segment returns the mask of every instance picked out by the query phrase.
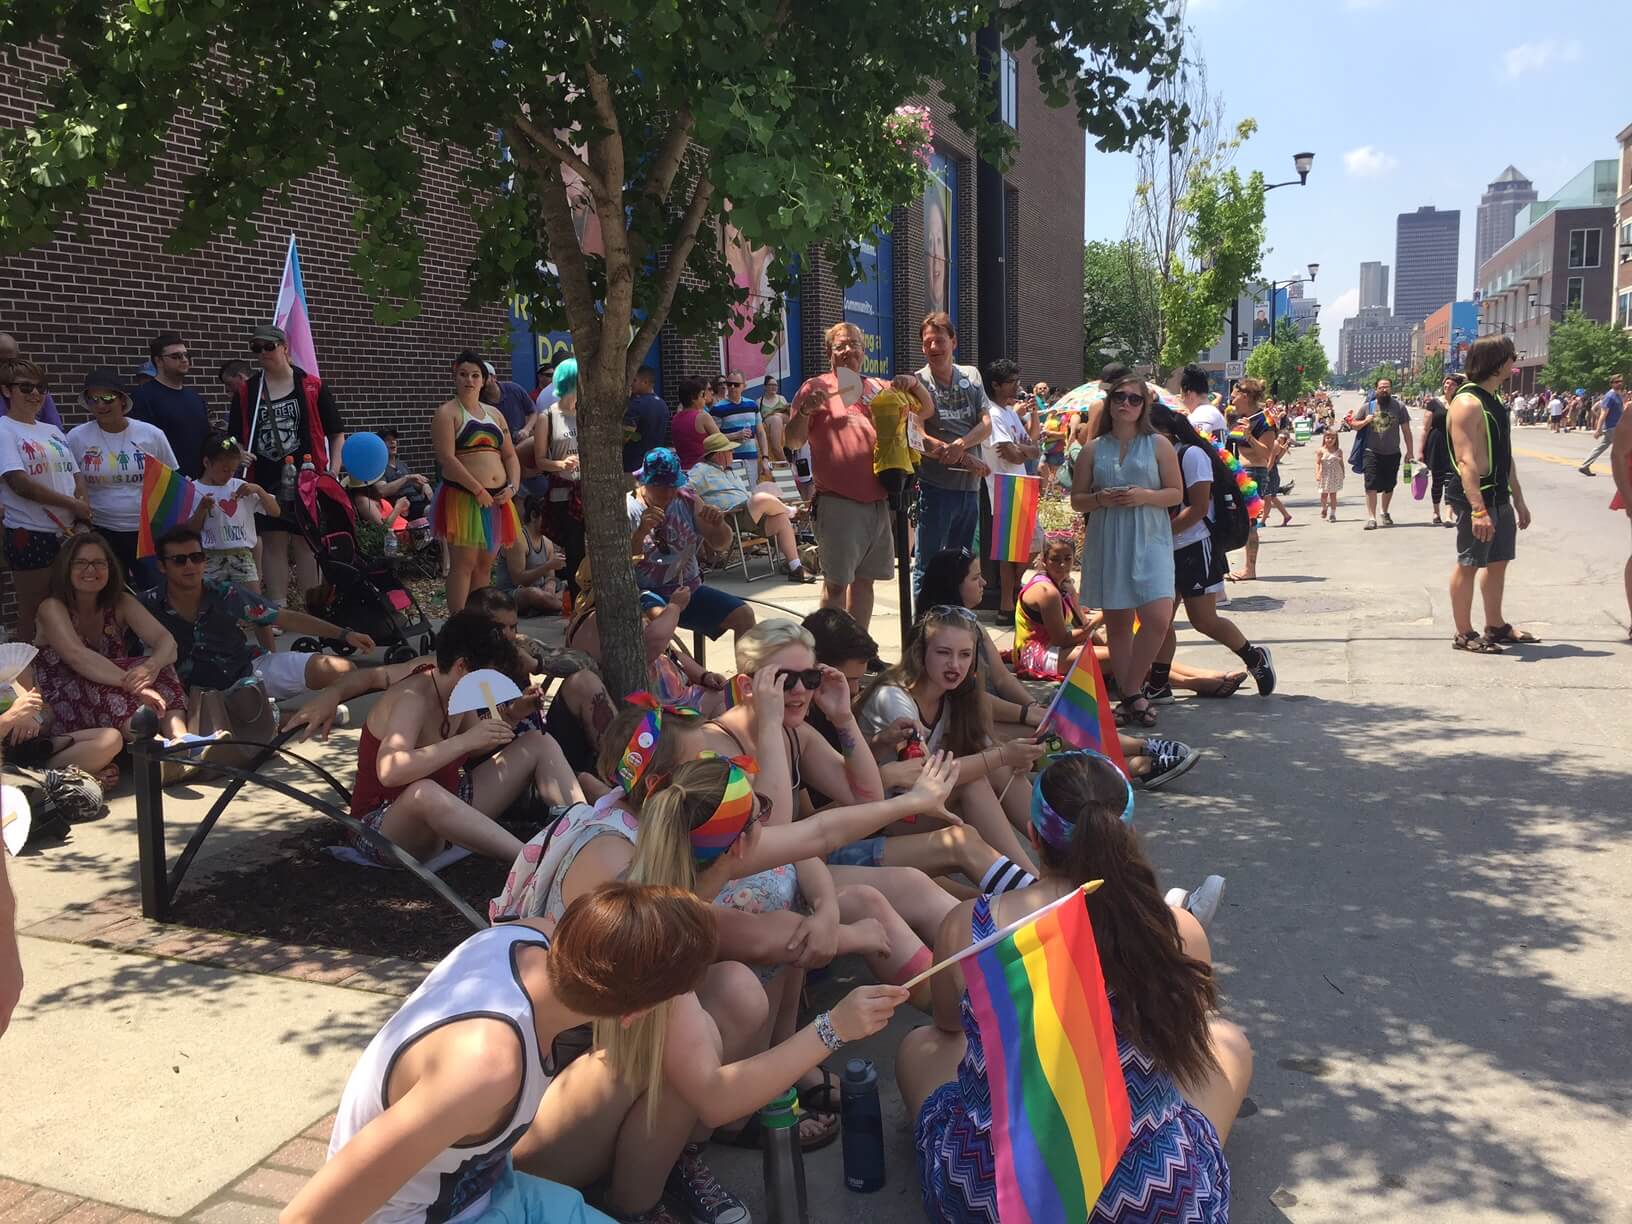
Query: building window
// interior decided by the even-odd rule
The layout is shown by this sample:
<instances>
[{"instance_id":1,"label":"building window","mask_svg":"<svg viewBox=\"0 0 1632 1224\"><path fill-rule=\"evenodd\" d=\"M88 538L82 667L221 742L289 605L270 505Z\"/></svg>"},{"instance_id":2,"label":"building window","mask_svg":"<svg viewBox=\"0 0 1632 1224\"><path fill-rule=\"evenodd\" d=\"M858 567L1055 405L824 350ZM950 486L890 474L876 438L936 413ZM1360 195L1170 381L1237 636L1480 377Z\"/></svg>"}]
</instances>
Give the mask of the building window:
<instances>
[{"instance_id":1,"label":"building window","mask_svg":"<svg viewBox=\"0 0 1632 1224\"><path fill-rule=\"evenodd\" d=\"M1001 51L999 69L1000 117L1002 122L1014 129L1018 129L1018 76L1017 61L1011 52L1005 49Z\"/></svg>"},{"instance_id":2,"label":"building window","mask_svg":"<svg viewBox=\"0 0 1632 1224\"><path fill-rule=\"evenodd\" d=\"M1578 311L1582 309L1584 293L1584 278L1578 277L1570 277L1567 282L1566 301L1565 305L1566 311Z\"/></svg>"},{"instance_id":3,"label":"building window","mask_svg":"<svg viewBox=\"0 0 1632 1224\"><path fill-rule=\"evenodd\" d=\"M1632 220L1623 224L1621 228L1620 243L1621 250L1620 261L1624 263L1632 260Z\"/></svg>"},{"instance_id":4,"label":"building window","mask_svg":"<svg viewBox=\"0 0 1632 1224\"><path fill-rule=\"evenodd\" d=\"M1569 268L1574 269L1598 268L1600 260L1601 229L1578 229L1569 231Z\"/></svg>"},{"instance_id":5,"label":"building window","mask_svg":"<svg viewBox=\"0 0 1632 1224\"><path fill-rule=\"evenodd\" d=\"M1617 309L1617 324L1623 328L1632 328L1632 291L1619 293Z\"/></svg>"}]
</instances>

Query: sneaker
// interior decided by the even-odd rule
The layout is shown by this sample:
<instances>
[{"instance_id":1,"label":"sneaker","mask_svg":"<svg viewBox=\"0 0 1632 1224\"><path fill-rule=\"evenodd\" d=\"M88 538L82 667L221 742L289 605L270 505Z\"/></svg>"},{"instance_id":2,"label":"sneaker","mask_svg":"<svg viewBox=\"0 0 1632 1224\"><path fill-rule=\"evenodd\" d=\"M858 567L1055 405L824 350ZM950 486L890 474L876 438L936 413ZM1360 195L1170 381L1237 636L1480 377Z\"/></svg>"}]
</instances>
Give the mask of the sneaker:
<instances>
[{"instance_id":1,"label":"sneaker","mask_svg":"<svg viewBox=\"0 0 1632 1224\"><path fill-rule=\"evenodd\" d=\"M1144 741L1144 754L1153 760L1150 772L1131 781L1135 789L1148 790L1157 789L1190 770L1201 757L1201 751L1175 740L1156 738L1151 738Z\"/></svg>"},{"instance_id":2,"label":"sneaker","mask_svg":"<svg viewBox=\"0 0 1632 1224\"><path fill-rule=\"evenodd\" d=\"M1589 465L1584 464L1577 469L1582 475L1591 477L1593 473Z\"/></svg>"},{"instance_id":3,"label":"sneaker","mask_svg":"<svg viewBox=\"0 0 1632 1224\"><path fill-rule=\"evenodd\" d=\"M1375 519L1368 519L1363 530L1369 531L1377 529L1377 523Z\"/></svg>"},{"instance_id":4,"label":"sneaker","mask_svg":"<svg viewBox=\"0 0 1632 1224\"><path fill-rule=\"evenodd\" d=\"M1392 527L1394 524L1391 515L1385 511L1381 513L1382 525L1386 527Z\"/></svg>"},{"instance_id":5,"label":"sneaker","mask_svg":"<svg viewBox=\"0 0 1632 1224\"><path fill-rule=\"evenodd\" d=\"M665 1194L693 1224L751 1224L751 1216L745 1205L719 1182L712 1171L701 1159L701 1148L688 1144L671 1172L665 1187Z\"/></svg>"},{"instance_id":6,"label":"sneaker","mask_svg":"<svg viewBox=\"0 0 1632 1224\"><path fill-rule=\"evenodd\" d=\"M1255 661L1247 663L1248 669L1256 684L1260 695L1268 695L1274 692L1276 686L1277 678L1270 651L1266 648L1259 646L1253 648L1255 653Z\"/></svg>"},{"instance_id":7,"label":"sneaker","mask_svg":"<svg viewBox=\"0 0 1632 1224\"><path fill-rule=\"evenodd\" d=\"M1170 684L1164 684L1158 688L1147 682L1143 687L1142 692L1145 698L1153 704L1172 704L1175 700L1174 692Z\"/></svg>"},{"instance_id":8,"label":"sneaker","mask_svg":"<svg viewBox=\"0 0 1632 1224\"><path fill-rule=\"evenodd\" d=\"M1170 907L1183 909L1191 913L1205 930L1209 929L1220 905L1226 884L1224 877L1212 873L1195 889L1189 892L1181 888L1169 889L1164 899Z\"/></svg>"}]
</instances>

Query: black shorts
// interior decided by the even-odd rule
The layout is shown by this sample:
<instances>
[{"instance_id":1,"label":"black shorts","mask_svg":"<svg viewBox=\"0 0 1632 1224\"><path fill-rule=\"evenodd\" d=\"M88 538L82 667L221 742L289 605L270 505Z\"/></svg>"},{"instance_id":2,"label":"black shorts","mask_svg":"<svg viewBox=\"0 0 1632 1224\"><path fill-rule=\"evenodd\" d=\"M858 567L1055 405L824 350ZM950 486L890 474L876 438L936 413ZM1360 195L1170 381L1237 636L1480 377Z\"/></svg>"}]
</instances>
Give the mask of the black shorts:
<instances>
[{"instance_id":1,"label":"black shorts","mask_svg":"<svg viewBox=\"0 0 1632 1224\"><path fill-rule=\"evenodd\" d=\"M1364 491L1381 493L1392 492L1397 486L1401 460L1401 454L1379 454L1368 449L1364 454L1363 461Z\"/></svg>"},{"instance_id":2,"label":"black shorts","mask_svg":"<svg viewBox=\"0 0 1632 1224\"><path fill-rule=\"evenodd\" d=\"M1496 528L1490 541L1480 541L1473 534L1474 517L1463 507L1459 508L1456 529L1457 563L1461 567L1483 568L1492 563L1509 562L1515 558L1517 533L1516 512L1511 504L1487 507L1490 518Z\"/></svg>"},{"instance_id":3,"label":"black shorts","mask_svg":"<svg viewBox=\"0 0 1632 1224\"><path fill-rule=\"evenodd\" d=\"M50 568L55 561L65 538L61 534L15 527L5 529L3 535L3 551L9 567L15 571L32 571Z\"/></svg>"},{"instance_id":4,"label":"black shorts","mask_svg":"<svg viewBox=\"0 0 1632 1224\"><path fill-rule=\"evenodd\" d=\"M1211 536L1177 548L1174 553L1175 577L1175 591L1177 598L1182 599L1218 593L1222 589L1227 566L1227 559L1223 551L1215 548Z\"/></svg>"}]
</instances>

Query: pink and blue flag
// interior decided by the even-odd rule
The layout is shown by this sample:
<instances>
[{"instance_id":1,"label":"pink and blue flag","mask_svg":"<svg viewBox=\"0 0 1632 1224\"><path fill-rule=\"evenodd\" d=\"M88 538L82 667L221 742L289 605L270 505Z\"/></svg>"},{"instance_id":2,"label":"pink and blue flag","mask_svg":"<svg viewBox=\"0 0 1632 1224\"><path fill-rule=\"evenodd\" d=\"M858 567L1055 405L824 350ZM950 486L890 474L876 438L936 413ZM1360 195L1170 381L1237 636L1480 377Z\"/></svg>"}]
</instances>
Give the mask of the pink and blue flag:
<instances>
[{"instance_id":1,"label":"pink and blue flag","mask_svg":"<svg viewBox=\"0 0 1632 1224\"><path fill-rule=\"evenodd\" d=\"M320 376L295 236L291 233L273 321L274 325L284 330L287 336L290 358L294 365L314 376Z\"/></svg>"}]
</instances>

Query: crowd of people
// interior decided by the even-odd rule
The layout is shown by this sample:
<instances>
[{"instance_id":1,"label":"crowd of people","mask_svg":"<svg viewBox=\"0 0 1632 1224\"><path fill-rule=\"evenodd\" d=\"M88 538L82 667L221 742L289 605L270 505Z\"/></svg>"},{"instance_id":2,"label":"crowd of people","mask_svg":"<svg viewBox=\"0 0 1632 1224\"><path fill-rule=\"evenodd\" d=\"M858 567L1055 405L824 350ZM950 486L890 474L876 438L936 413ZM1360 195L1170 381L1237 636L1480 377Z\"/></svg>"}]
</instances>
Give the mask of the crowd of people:
<instances>
[{"instance_id":1,"label":"crowd of people","mask_svg":"<svg viewBox=\"0 0 1632 1224\"><path fill-rule=\"evenodd\" d=\"M1182 370L1174 394L1117 365L1104 370L1093 406L1062 428L1012 361L960 366L952 320L932 312L920 328L924 366L886 380L863 375L860 331L841 322L825 334L828 366L784 400L770 378L756 403L739 372L680 380L673 413L640 373L624 419L629 551L640 588L646 690L611 694L599 673L605 633L585 544L574 364L561 363L538 396L504 380L473 350L452 360L453 395L431 417L437 483L398 463L352 494L381 501L381 524L423 513L447 551L449 616L424 658L365 667L335 651L276 650L275 633L301 634L366 654L372 637L288 606L289 580L317 587L316 557L282 505L283 469L296 454L337 473L346 434L329 388L291 364L282 332L257 328L227 432L188 398L186 343L171 333L154 339L152 394L100 369L82 380L89 421L64 434L48 421L45 371L17 355L0 362L0 503L19 606L18 639L40 647L0 719L8 755L80 770L110 787L135 714L151 707L166 737L182 734L194 695L254 681L274 700L302 700L286 724L326 737L343 703L379 693L358 731L351 852L383 868L382 838L424 862L456 846L508 868L485 930L457 946L374 1038L347 1083L326 1163L285 1210L285 1220L607 1218L625 1221L745 1224L748 1210L705 1161L707 1143L760 1146L759 1109L794 1085L800 1147L815 1150L839 1136L838 1083L824 1061L910 1005L927 1017L896 1052L925 1210L932 1219L998 1220L988 1062L958 967L919 983L921 971L1094 879L1111 884L1087 897L1133 1112L1131 1145L1108 1174L1093 1219L1136 1221L1158 1183L1184 1220L1227 1220L1230 1177L1223 1147L1250 1083L1253 1056L1242 1030L1221 1016L1208 939L1225 881L1163 888L1139 841L1138 797L1185 774L1201 753L1154 732L1176 688L1215 698L1276 689L1274 660L1219 609L1226 581L1256 578L1259 534L1279 512L1294 417L1311 417L1323 520L1334 521L1346 466L1364 476L1369 528L1391 525L1391 495L1419 450L1458 542L1451 590L1457 649L1489 654L1535 638L1501 619L1504 572L1529 514L1513 463L1505 386L1515 354L1503 336L1474 343L1466 372L1413 420L1386 380L1353 418L1359 447L1345 456L1329 400L1276 406L1256 379L1242 379L1221 408L1198 367ZM999 567L996 621L983 622L996 476L1036 474L1085 524L1032 538L1028 560ZM821 606L802 620L765 618L704 575L749 529L762 535L790 583L821 582ZM1049 751L1040 733L1051 696L1088 649L1115 695L1116 751ZM198 511L138 555L142 457L155 457L200 482ZM912 550L911 634L893 666L870 633L874 584L894 577L899 538ZM802 1024L806 973L856 955L872 980ZM523 695L495 712L449 713L452 688L483 668L509 674ZM1241 667L1214 673L1176 659L1179 604L1193 629L1232 651ZM734 677L708 669L678 639L680 628L731 639ZM522 636L520 616L563 615L564 649ZM1632 493L1617 381L1609 432L1622 493ZM1235 467L1254 479L1264 506L1247 513ZM1475 590L1484 597L1484 632L1470 625ZM563 678L547 702L538 676Z\"/></svg>"}]
</instances>

